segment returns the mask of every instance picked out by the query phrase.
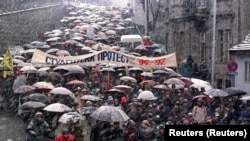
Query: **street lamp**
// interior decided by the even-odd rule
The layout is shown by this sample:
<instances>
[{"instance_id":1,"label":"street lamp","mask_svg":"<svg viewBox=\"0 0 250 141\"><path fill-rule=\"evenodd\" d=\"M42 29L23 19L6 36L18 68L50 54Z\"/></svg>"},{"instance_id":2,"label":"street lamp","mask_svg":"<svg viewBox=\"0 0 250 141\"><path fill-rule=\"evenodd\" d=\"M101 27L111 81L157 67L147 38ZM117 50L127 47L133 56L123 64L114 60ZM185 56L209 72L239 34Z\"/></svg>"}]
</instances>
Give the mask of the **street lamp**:
<instances>
[{"instance_id":1,"label":"street lamp","mask_svg":"<svg viewBox=\"0 0 250 141\"><path fill-rule=\"evenodd\" d=\"M211 68L211 83L212 87L214 87L215 67L215 56L216 40L216 15L217 11L216 13L217 7L217 0L213 0L213 20L212 35L212 58L211 63L212 61Z\"/></svg>"}]
</instances>

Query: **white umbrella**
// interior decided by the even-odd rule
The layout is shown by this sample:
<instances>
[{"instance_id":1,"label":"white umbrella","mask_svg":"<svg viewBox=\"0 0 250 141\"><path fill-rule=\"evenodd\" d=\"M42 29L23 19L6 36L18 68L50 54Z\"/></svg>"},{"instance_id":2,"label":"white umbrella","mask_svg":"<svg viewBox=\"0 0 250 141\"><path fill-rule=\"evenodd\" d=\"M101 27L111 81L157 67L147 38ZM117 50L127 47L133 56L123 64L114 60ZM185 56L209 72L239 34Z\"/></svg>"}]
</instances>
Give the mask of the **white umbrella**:
<instances>
[{"instance_id":1,"label":"white umbrella","mask_svg":"<svg viewBox=\"0 0 250 141\"><path fill-rule=\"evenodd\" d=\"M139 67L131 67L133 68L129 68L128 71L143 71L143 69Z\"/></svg>"},{"instance_id":2,"label":"white umbrella","mask_svg":"<svg viewBox=\"0 0 250 141\"><path fill-rule=\"evenodd\" d=\"M154 88L159 89L169 90L171 89L167 86L162 84L158 84L160 85L155 85Z\"/></svg>"},{"instance_id":3,"label":"white umbrella","mask_svg":"<svg viewBox=\"0 0 250 141\"><path fill-rule=\"evenodd\" d=\"M86 118L80 114L76 112L67 112L69 113L65 113L59 118L58 122L62 123L66 123L64 124L69 123L73 123L77 122L81 120L83 120Z\"/></svg>"},{"instance_id":4,"label":"white umbrella","mask_svg":"<svg viewBox=\"0 0 250 141\"><path fill-rule=\"evenodd\" d=\"M115 88L122 89L134 89L132 87L125 85L118 85L116 86L115 87Z\"/></svg>"},{"instance_id":5,"label":"white umbrella","mask_svg":"<svg viewBox=\"0 0 250 141\"><path fill-rule=\"evenodd\" d=\"M189 86L192 87L199 89L200 91L202 87L203 89L204 87L205 91L209 91L208 90L212 89L212 86L208 83L195 83Z\"/></svg>"},{"instance_id":6,"label":"white umbrella","mask_svg":"<svg viewBox=\"0 0 250 141\"><path fill-rule=\"evenodd\" d=\"M139 75L141 75L147 77L154 77L154 75L152 73L148 72L144 72Z\"/></svg>"},{"instance_id":7,"label":"white umbrella","mask_svg":"<svg viewBox=\"0 0 250 141\"><path fill-rule=\"evenodd\" d=\"M185 84L181 79L177 78L169 78L163 82L165 83L163 84L170 84L181 85L185 85Z\"/></svg>"},{"instance_id":8,"label":"white umbrella","mask_svg":"<svg viewBox=\"0 0 250 141\"><path fill-rule=\"evenodd\" d=\"M44 108L43 109L43 110L51 112L68 112L73 110L69 107L63 104L59 103L53 103L49 105Z\"/></svg>"},{"instance_id":9,"label":"white umbrella","mask_svg":"<svg viewBox=\"0 0 250 141\"><path fill-rule=\"evenodd\" d=\"M21 68L20 71L37 71L37 69L33 66L25 66Z\"/></svg>"},{"instance_id":10,"label":"white umbrella","mask_svg":"<svg viewBox=\"0 0 250 141\"><path fill-rule=\"evenodd\" d=\"M80 98L84 100L97 101L101 99L97 96L93 95L84 95Z\"/></svg>"},{"instance_id":11,"label":"white umbrella","mask_svg":"<svg viewBox=\"0 0 250 141\"><path fill-rule=\"evenodd\" d=\"M69 89L62 87L57 87L53 89L49 92L52 94L66 95L73 95L73 94Z\"/></svg>"},{"instance_id":12,"label":"white umbrella","mask_svg":"<svg viewBox=\"0 0 250 141\"><path fill-rule=\"evenodd\" d=\"M244 100L250 100L250 94L248 94L243 96L239 99Z\"/></svg>"},{"instance_id":13,"label":"white umbrella","mask_svg":"<svg viewBox=\"0 0 250 141\"><path fill-rule=\"evenodd\" d=\"M120 78L120 80L125 81L130 81L136 83L138 81L134 78L129 76L124 76Z\"/></svg>"},{"instance_id":14,"label":"white umbrella","mask_svg":"<svg viewBox=\"0 0 250 141\"><path fill-rule=\"evenodd\" d=\"M110 122L123 122L128 120L129 118L126 113L122 110L116 107L112 106L102 106L100 107L91 114L92 117L98 120Z\"/></svg>"},{"instance_id":15,"label":"white umbrella","mask_svg":"<svg viewBox=\"0 0 250 141\"><path fill-rule=\"evenodd\" d=\"M153 93L150 91L144 90L146 91L143 91L140 93L139 94L137 98L137 99L150 100L155 100L158 98L156 97L155 97Z\"/></svg>"}]
</instances>

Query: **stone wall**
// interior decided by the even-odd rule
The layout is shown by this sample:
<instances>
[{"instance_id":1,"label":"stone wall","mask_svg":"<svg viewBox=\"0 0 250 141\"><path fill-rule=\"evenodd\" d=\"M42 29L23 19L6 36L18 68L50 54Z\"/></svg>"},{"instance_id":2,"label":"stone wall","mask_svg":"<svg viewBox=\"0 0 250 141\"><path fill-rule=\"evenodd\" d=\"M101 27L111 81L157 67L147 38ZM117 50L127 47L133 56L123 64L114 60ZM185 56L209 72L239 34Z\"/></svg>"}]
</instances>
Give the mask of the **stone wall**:
<instances>
[{"instance_id":1,"label":"stone wall","mask_svg":"<svg viewBox=\"0 0 250 141\"><path fill-rule=\"evenodd\" d=\"M64 15L66 11L66 8L60 3L53 3L53 5L48 5L47 3L47 6L43 5L40 7L35 6L35 8L32 8L32 4L29 9L23 10L14 11L0 14L0 53L4 53L7 47L17 45L28 43L32 41L37 40L37 36L39 32L49 31L60 27L61 25L60 20Z\"/></svg>"}]
</instances>

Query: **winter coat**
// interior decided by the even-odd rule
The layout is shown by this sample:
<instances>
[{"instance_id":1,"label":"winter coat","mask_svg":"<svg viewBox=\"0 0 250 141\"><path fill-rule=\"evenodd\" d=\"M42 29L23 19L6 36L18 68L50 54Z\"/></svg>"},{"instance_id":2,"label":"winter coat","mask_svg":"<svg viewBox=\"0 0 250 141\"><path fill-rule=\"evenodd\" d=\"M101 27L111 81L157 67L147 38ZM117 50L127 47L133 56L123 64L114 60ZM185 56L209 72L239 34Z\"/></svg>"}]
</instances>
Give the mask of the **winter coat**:
<instances>
[{"instance_id":1,"label":"winter coat","mask_svg":"<svg viewBox=\"0 0 250 141\"><path fill-rule=\"evenodd\" d=\"M28 125L26 129L27 134L28 132L28 137L27 141L42 141L49 136L49 135L51 131L47 122L43 120L39 122L40 121L34 120L32 120Z\"/></svg>"}]
</instances>

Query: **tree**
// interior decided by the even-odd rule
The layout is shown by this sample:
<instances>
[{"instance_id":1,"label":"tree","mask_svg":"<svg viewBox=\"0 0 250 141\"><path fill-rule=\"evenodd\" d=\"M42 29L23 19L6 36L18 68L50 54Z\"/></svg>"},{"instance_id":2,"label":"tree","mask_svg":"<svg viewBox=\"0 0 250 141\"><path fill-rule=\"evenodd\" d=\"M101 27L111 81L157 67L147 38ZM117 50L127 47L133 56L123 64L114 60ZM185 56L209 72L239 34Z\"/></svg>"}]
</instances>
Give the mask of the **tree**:
<instances>
[{"instance_id":1,"label":"tree","mask_svg":"<svg viewBox=\"0 0 250 141\"><path fill-rule=\"evenodd\" d=\"M162 0L146 0L148 1L147 5L148 3L147 8L148 6L147 10L149 10L145 12L147 12L147 21L150 21L148 20L149 18L149 11L152 16L152 22L150 26L151 28L148 29L152 29L150 30L155 31L156 25L157 22L159 17L161 8L163 8L162 4ZM142 5L144 12L145 10L145 0L141 0L140 2Z\"/></svg>"}]
</instances>

